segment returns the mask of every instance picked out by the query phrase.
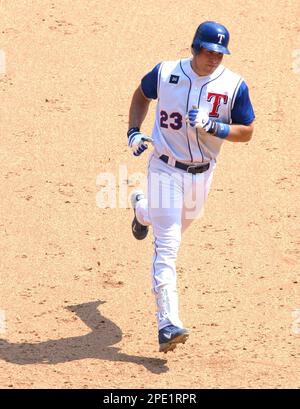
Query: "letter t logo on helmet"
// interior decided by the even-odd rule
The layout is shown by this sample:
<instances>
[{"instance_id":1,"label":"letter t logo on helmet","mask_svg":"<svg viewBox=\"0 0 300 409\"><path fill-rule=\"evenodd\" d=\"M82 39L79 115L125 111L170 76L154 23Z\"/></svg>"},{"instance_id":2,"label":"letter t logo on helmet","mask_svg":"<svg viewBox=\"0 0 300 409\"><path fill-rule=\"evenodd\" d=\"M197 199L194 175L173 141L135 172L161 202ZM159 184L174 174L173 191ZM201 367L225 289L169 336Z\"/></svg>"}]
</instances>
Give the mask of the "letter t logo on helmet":
<instances>
[{"instance_id":1,"label":"letter t logo on helmet","mask_svg":"<svg viewBox=\"0 0 300 409\"><path fill-rule=\"evenodd\" d=\"M192 48L196 53L200 52L201 47L205 48L211 51L219 52L225 54L231 54L228 48L229 40L230 36L228 31L225 26L213 21L207 21L200 24L195 33L194 38L192 44Z\"/></svg>"},{"instance_id":2,"label":"letter t logo on helmet","mask_svg":"<svg viewBox=\"0 0 300 409\"><path fill-rule=\"evenodd\" d=\"M218 44L222 44L222 40L226 37L225 36L224 34L218 34L219 40Z\"/></svg>"}]
</instances>

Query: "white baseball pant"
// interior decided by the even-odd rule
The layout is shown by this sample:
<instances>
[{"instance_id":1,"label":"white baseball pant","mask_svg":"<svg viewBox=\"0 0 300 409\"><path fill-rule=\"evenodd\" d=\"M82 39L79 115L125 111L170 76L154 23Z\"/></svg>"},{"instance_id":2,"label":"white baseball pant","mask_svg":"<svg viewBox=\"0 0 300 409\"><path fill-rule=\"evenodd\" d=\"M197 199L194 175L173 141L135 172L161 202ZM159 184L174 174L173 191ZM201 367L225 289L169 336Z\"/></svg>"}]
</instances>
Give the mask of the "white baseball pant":
<instances>
[{"instance_id":1,"label":"white baseball pant","mask_svg":"<svg viewBox=\"0 0 300 409\"><path fill-rule=\"evenodd\" d=\"M206 198L209 192L216 163L213 159L210 163L210 168L205 172L194 175L170 165L163 162L153 151L148 160L148 197L137 202L136 211L136 216L139 222L144 225L152 225L154 240L154 252L152 266L152 289L156 299L157 311L157 321L159 330L171 324L183 328L182 323L179 318L179 311L178 296L176 284L176 269L175 265L177 254L181 241L182 234L193 221L201 216Z\"/></svg>"}]
</instances>

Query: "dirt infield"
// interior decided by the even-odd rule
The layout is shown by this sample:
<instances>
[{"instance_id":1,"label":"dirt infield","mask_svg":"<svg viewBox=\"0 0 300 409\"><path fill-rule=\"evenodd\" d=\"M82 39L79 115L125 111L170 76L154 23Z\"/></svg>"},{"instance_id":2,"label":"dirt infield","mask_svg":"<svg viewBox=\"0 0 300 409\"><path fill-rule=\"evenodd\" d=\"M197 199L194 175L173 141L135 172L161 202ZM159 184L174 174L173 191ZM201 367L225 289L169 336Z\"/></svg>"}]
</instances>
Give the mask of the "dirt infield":
<instances>
[{"instance_id":1,"label":"dirt infield","mask_svg":"<svg viewBox=\"0 0 300 409\"><path fill-rule=\"evenodd\" d=\"M61 0L2 0L0 8L0 48L5 56L0 77L1 165L0 250L0 388L300 388L300 368L299 181L300 2L296 0L229 1L207 0L203 10L198 0L169 2L154 0L129 1ZM132 174L146 171L146 155L137 159L129 153L126 142L127 118L131 96L141 77L160 61L189 56L189 47L196 27L202 20L217 20L230 28L232 56L225 57L225 65L244 76L249 86L256 115L255 133L251 142L244 144L224 144L203 218L194 223L184 237L177 262L181 318L191 333L189 341L168 355L158 354L154 299L151 293L150 265L152 256L152 236L140 243L133 239L130 228L132 210L128 208L99 208L96 203L98 174L109 172L116 176L118 200L120 196L120 166L127 166L129 185L123 186L126 198L133 188ZM151 133L154 109L154 103L142 129Z\"/></svg>"}]
</instances>

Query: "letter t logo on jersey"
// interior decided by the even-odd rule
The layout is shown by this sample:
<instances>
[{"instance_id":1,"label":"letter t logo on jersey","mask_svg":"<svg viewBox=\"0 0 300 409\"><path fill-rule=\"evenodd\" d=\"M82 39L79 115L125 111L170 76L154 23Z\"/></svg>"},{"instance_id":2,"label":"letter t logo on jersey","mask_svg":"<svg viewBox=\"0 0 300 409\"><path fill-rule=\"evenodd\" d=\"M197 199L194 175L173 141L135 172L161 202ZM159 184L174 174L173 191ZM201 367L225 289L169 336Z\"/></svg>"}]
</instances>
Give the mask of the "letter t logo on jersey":
<instances>
[{"instance_id":1,"label":"letter t logo on jersey","mask_svg":"<svg viewBox=\"0 0 300 409\"><path fill-rule=\"evenodd\" d=\"M224 102L224 104L227 104L228 98L228 96L224 94L220 94L214 93L209 92L208 94L207 101L210 102L213 100L213 106L211 111L209 114L210 117L214 117L217 118L219 117L219 113L218 112L221 102L222 98Z\"/></svg>"}]
</instances>

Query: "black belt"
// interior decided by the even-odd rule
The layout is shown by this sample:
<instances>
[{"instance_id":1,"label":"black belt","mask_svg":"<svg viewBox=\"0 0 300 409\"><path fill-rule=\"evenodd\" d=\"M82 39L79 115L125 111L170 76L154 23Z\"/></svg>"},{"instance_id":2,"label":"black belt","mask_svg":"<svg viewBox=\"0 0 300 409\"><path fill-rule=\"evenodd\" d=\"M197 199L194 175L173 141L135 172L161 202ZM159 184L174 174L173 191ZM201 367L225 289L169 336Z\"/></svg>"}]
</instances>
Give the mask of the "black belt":
<instances>
[{"instance_id":1,"label":"black belt","mask_svg":"<svg viewBox=\"0 0 300 409\"><path fill-rule=\"evenodd\" d=\"M207 163L199 165L195 165L193 164L189 165L176 161L175 163L175 167L183 170L193 174L202 173L208 170L210 166L210 163ZM169 158L169 157L165 155L162 155L158 158L160 159L164 162L168 164Z\"/></svg>"}]
</instances>

